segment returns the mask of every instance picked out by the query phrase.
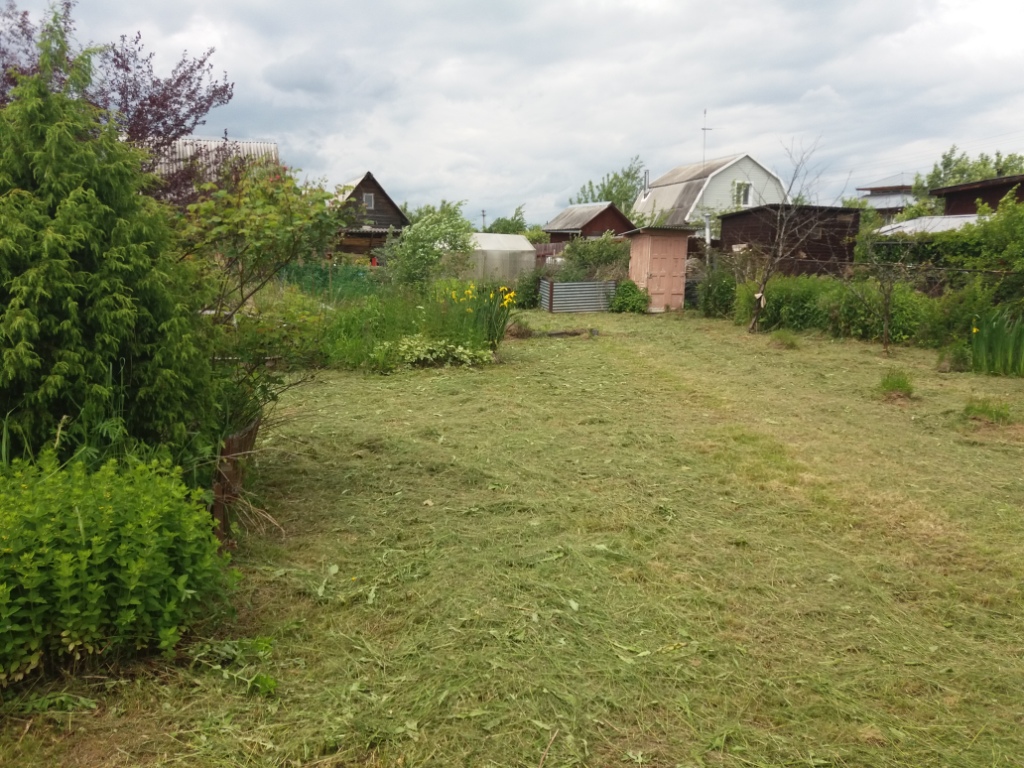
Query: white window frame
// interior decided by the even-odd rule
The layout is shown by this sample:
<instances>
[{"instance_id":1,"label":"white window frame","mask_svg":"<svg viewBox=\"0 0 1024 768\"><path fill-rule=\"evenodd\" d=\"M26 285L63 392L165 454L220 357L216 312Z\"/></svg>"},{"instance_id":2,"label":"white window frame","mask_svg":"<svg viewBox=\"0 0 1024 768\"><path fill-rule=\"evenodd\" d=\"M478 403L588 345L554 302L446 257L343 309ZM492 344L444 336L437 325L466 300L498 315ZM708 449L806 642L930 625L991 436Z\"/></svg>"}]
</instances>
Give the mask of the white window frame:
<instances>
[{"instance_id":1,"label":"white window frame","mask_svg":"<svg viewBox=\"0 0 1024 768\"><path fill-rule=\"evenodd\" d=\"M362 197L363 201L363 205L366 210L374 210L375 206L375 200L374 193L363 193Z\"/></svg>"},{"instance_id":2,"label":"white window frame","mask_svg":"<svg viewBox=\"0 0 1024 768\"><path fill-rule=\"evenodd\" d=\"M750 182L736 181L734 184L734 202L737 207L751 207L752 189L752 185Z\"/></svg>"}]
</instances>

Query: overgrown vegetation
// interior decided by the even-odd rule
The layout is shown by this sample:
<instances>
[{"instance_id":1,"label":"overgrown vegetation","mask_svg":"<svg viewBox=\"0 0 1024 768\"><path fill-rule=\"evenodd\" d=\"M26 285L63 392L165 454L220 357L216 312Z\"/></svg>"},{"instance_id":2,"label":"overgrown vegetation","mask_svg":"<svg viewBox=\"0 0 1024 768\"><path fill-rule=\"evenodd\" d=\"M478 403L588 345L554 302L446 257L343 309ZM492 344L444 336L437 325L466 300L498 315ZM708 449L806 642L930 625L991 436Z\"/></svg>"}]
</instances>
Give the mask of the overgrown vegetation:
<instances>
[{"instance_id":1,"label":"overgrown vegetation","mask_svg":"<svg viewBox=\"0 0 1024 768\"><path fill-rule=\"evenodd\" d=\"M907 371L898 367L890 367L882 377L880 384L880 389L883 395L890 397L897 397L908 398L912 397L914 390L911 378Z\"/></svg>"},{"instance_id":2,"label":"overgrown vegetation","mask_svg":"<svg viewBox=\"0 0 1024 768\"><path fill-rule=\"evenodd\" d=\"M986 373L1020 376L1024 376L1024 320L1015 312L1004 309L989 312L985 317L977 319L977 323L972 330L972 357L974 370Z\"/></svg>"},{"instance_id":3,"label":"overgrown vegetation","mask_svg":"<svg viewBox=\"0 0 1024 768\"><path fill-rule=\"evenodd\" d=\"M567 244L562 254L564 263L555 275L556 280L566 282L593 280L624 280L628 274L630 248L629 243L610 232L605 232L600 238L575 238Z\"/></svg>"}]
</instances>

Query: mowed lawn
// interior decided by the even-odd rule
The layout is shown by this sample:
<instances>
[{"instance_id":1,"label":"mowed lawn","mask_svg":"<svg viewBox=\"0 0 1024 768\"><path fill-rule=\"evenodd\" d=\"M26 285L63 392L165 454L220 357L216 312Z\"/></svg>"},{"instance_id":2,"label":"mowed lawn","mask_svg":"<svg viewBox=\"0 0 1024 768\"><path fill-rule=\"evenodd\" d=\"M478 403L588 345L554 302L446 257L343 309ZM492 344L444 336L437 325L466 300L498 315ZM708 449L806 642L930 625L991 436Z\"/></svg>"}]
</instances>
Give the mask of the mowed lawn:
<instances>
[{"instance_id":1,"label":"mowed lawn","mask_svg":"<svg viewBox=\"0 0 1024 768\"><path fill-rule=\"evenodd\" d=\"M1006 405L1023 422L1022 380L935 372L935 352L899 347L888 360L877 345L801 336L798 349L783 349L728 322L685 317L551 316L528 313L534 328L595 327L596 337L536 338L503 344L499 364L478 370L421 370L387 377L333 372L287 395L261 445L252 500L281 525L243 536L234 560L243 577L235 601L239 613L174 663L154 660L36 688L6 706L0 760L5 765L130 766L1017 766L1024 764L1024 427L969 420L962 413L972 399ZM877 385L892 365L909 371L916 389L912 400L885 400ZM66 690L71 712L33 712L30 698ZM271 696L246 691L256 673L277 681Z\"/></svg>"}]
</instances>

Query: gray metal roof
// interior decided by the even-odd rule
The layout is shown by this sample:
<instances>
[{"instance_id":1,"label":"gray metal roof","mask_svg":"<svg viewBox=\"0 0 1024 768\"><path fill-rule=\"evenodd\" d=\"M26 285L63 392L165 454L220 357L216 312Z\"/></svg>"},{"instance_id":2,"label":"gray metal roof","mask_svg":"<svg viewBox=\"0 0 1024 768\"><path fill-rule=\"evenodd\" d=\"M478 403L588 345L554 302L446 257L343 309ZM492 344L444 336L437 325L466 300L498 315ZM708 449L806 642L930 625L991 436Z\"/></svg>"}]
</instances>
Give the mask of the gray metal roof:
<instances>
[{"instance_id":1,"label":"gray metal roof","mask_svg":"<svg viewBox=\"0 0 1024 768\"><path fill-rule=\"evenodd\" d=\"M876 230L875 233L879 235L908 234L933 233L960 229L967 224L974 223L978 220L978 214L967 214L963 215L937 216L926 216L886 225Z\"/></svg>"},{"instance_id":2,"label":"gray metal roof","mask_svg":"<svg viewBox=\"0 0 1024 768\"><path fill-rule=\"evenodd\" d=\"M278 148L276 142L257 140L241 140L186 137L175 141L157 164L156 172L161 175L168 175L180 170L191 160L201 155L212 156L219 151L226 150L230 156L279 162Z\"/></svg>"},{"instance_id":3,"label":"gray metal roof","mask_svg":"<svg viewBox=\"0 0 1024 768\"><path fill-rule=\"evenodd\" d=\"M578 232L588 223L599 214L614 204L610 202L599 202L574 205L570 205L549 222L542 227L543 232Z\"/></svg>"},{"instance_id":4,"label":"gray metal roof","mask_svg":"<svg viewBox=\"0 0 1024 768\"><path fill-rule=\"evenodd\" d=\"M671 170L654 180L650 185L653 188L667 186L680 183L698 180L702 182L718 171L722 169L744 156L745 155L735 155L726 157L713 159L702 162L679 166Z\"/></svg>"},{"instance_id":5,"label":"gray metal roof","mask_svg":"<svg viewBox=\"0 0 1024 768\"><path fill-rule=\"evenodd\" d=\"M856 188L859 191L884 190L905 188L909 189L913 185L915 178L915 174L904 171L893 175Z\"/></svg>"}]
</instances>

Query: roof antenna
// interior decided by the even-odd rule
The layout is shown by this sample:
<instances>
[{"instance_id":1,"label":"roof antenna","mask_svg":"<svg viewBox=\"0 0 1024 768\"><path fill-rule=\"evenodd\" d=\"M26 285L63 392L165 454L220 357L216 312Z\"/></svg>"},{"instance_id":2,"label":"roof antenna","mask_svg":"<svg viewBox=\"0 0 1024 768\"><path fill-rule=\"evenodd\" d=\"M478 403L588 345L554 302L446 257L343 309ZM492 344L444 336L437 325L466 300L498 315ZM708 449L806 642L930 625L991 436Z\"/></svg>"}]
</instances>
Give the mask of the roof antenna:
<instances>
[{"instance_id":1,"label":"roof antenna","mask_svg":"<svg viewBox=\"0 0 1024 768\"><path fill-rule=\"evenodd\" d=\"M707 127L707 110L706 107L703 111L704 119L704 124L702 128L703 145L702 148L702 171L704 170L706 163L706 145L707 133L713 129Z\"/></svg>"}]
</instances>

